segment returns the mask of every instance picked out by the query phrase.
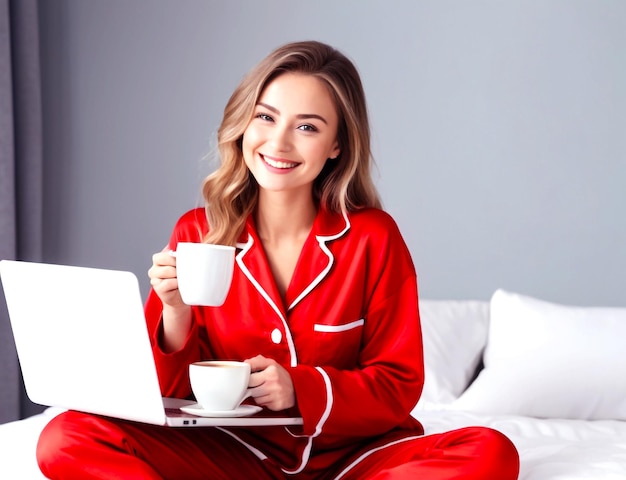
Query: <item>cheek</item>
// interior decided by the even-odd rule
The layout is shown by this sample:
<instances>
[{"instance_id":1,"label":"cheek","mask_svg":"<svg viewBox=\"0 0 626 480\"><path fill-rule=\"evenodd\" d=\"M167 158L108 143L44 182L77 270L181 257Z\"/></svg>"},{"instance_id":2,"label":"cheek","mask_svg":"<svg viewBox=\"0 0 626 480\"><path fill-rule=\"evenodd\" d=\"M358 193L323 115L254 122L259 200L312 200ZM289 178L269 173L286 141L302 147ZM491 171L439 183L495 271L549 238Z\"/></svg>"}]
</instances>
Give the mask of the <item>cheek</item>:
<instances>
[{"instance_id":1,"label":"cheek","mask_svg":"<svg viewBox=\"0 0 626 480\"><path fill-rule=\"evenodd\" d=\"M326 144L320 144L309 150L310 157L316 157L321 161L325 163L327 159L333 156L333 149L330 145Z\"/></svg>"},{"instance_id":2,"label":"cheek","mask_svg":"<svg viewBox=\"0 0 626 480\"><path fill-rule=\"evenodd\" d=\"M254 149L255 149L258 143L257 139L253 130L247 129L244 133L242 139L242 153L247 164L252 158Z\"/></svg>"}]
</instances>

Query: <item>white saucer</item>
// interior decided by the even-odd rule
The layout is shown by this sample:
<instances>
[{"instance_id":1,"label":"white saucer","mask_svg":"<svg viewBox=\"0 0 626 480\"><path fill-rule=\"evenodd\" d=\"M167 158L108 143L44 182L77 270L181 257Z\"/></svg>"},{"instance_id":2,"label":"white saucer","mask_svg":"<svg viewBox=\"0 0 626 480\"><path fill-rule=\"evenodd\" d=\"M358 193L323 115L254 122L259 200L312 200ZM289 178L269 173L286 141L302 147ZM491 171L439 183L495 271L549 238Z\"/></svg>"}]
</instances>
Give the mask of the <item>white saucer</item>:
<instances>
[{"instance_id":1,"label":"white saucer","mask_svg":"<svg viewBox=\"0 0 626 480\"><path fill-rule=\"evenodd\" d=\"M193 415L205 417L242 417L254 414L262 410L262 407L255 405L241 405L234 410L224 411L205 410L197 403L181 407L180 410L186 413Z\"/></svg>"}]
</instances>

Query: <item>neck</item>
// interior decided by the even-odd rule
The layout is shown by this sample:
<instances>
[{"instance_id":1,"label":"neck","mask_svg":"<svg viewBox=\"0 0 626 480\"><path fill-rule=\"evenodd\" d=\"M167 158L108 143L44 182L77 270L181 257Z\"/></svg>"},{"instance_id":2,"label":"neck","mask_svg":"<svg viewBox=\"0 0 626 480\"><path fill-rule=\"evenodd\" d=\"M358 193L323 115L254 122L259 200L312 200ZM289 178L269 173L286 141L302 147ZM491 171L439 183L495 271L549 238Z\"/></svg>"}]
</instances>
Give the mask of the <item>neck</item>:
<instances>
[{"instance_id":1,"label":"neck","mask_svg":"<svg viewBox=\"0 0 626 480\"><path fill-rule=\"evenodd\" d=\"M255 218L259 235L263 241L277 242L281 240L287 240L308 235L311 229L317 213L317 208L310 196L302 196L296 197L271 193L260 192Z\"/></svg>"}]
</instances>

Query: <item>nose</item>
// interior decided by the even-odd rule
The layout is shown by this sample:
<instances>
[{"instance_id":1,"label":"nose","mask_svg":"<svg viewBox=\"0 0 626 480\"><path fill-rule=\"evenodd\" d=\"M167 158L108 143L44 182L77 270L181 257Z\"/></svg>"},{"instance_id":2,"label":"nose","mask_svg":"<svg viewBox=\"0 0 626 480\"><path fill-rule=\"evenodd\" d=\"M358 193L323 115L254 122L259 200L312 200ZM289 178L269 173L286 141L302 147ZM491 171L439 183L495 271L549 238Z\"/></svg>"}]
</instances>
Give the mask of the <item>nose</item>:
<instances>
[{"instance_id":1,"label":"nose","mask_svg":"<svg viewBox=\"0 0 626 480\"><path fill-rule=\"evenodd\" d=\"M269 142L272 148L279 152L283 152L291 150L292 146L291 129L285 126L276 125L272 130L270 135Z\"/></svg>"}]
</instances>

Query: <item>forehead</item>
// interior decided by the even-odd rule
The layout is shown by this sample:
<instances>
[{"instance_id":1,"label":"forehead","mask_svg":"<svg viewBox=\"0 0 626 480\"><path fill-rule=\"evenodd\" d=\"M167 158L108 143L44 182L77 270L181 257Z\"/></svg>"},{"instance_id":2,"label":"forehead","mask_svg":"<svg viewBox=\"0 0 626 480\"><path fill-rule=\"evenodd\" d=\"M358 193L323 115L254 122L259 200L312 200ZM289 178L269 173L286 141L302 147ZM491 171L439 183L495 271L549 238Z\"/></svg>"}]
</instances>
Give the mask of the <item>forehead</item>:
<instances>
[{"instance_id":1,"label":"forehead","mask_svg":"<svg viewBox=\"0 0 626 480\"><path fill-rule=\"evenodd\" d=\"M280 75L267 84L259 97L258 102L265 103L280 110L281 112L298 114L305 113L323 113L336 115L336 106L327 84L322 80L314 75L288 72Z\"/></svg>"}]
</instances>

